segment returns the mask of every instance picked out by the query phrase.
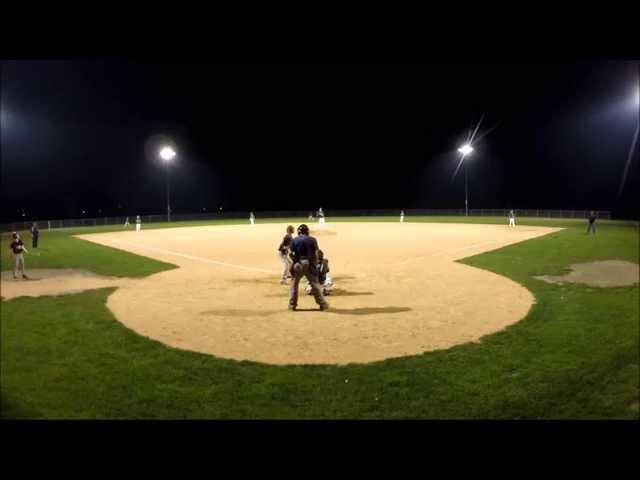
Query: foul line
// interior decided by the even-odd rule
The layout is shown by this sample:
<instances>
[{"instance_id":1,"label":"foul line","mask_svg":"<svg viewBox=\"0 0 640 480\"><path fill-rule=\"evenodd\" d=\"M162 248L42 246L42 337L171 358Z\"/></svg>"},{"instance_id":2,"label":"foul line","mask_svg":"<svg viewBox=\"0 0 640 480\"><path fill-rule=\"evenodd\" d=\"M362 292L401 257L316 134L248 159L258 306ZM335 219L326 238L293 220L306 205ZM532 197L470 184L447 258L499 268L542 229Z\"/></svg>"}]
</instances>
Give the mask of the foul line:
<instances>
[{"instance_id":1,"label":"foul line","mask_svg":"<svg viewBox=\"0 0 640 480\"><path fill-rule=\"evenodd\" d=\"M127 241L114 239L113 241L119 243L126 244L136 248L147 249L159 253L176 256L195 261L233 268L246 271L257 272L272 274L277 274L277 272L258 268L249 267L213 260L207 258L194 256L148 246L133 243Z\"/></svg>"}]
</instances>

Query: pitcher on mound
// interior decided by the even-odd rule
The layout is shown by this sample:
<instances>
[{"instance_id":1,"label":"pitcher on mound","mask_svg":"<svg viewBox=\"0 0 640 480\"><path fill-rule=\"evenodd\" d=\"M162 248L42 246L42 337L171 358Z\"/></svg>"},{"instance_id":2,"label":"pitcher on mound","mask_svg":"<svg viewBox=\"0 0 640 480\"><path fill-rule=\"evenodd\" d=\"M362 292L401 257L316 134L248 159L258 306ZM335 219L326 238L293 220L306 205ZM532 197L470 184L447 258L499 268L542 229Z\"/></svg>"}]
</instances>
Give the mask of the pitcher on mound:
<instances>
[{"instance_id":1,"label":"pitcher on mound","mask_svg":"<svg viewBox=\"0 0 640 480\"><path fill-rule=\"evenodd\" d=\"M325 216L322 208L319 208L318 213L318 222L319 228L324 228L325 224Z\"/></svg>"}]
</instances>

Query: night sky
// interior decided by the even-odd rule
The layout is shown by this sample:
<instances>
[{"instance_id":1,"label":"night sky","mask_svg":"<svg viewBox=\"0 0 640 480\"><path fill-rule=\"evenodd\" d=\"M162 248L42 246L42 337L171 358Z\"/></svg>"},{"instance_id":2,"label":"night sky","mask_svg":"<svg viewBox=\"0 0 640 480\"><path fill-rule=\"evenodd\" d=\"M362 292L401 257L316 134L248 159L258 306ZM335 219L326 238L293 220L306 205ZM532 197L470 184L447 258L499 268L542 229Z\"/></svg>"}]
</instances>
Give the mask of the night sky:
<instances>
[{"instance_id":1,"label":"night sky","mask_svg":"<svg viewBox=\"0 0 640 480\"><path fill-rule=\"evenodd\" d=\"M464 208L464 170L452 179L460 155L455 152L484 113L479 139L468 161L470 208L612 209L617 215L638 217L637 194L640 188L639 145L635 152L621 199L617 192L638 122L638 61L573 62L546 64L312 65L252 65L164 64L127 61L2 61L0 67L0 153L2 165L2 220L27 219L68 218L165 213L165 172L149 142L154 135L165 135L174 140L179 154L171 170L172 204L174 213L209 211L313 210L321 206L326 210L393 208Z\"/></svg>"}]
</instances>

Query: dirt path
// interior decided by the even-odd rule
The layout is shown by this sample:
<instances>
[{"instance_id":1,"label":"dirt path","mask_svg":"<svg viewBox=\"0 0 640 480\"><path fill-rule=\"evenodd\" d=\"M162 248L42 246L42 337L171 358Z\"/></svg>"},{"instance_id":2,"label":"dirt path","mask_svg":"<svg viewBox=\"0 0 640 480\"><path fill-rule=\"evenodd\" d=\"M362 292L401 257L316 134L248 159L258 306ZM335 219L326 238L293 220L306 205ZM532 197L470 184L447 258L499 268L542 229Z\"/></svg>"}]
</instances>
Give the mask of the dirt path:
<instances>
[{"instance_id":1,"label":"dirt path","mask_svg":"<svg viewBox=\"0 0 640 480\"><path fill-rule=\"evenodd\" d=\"M579 283L597 287L615 287L630 286L639 283L640 271L640 265L631 262L616 260L590 262L570 265L570 272L564 275L554 276L548 275L534 277L547 282L557 284L570 283Z\"/></svg>"},{"instance_id":2,"label":"dirt path","mask_svg":"<svg viewBox=\"0 0 640 480\"><path fill-rule=\"evenodd\" d=\"M140 280L130 280L109 297L107 305L121 322L141 334L178 348L213 354L220 357L277 364L329 364L362 363L425 352L477 340L516 322L526 315L534 300L529 290L504 277L454 262L454 260L552 232L559 229L536 227L520 227L510 230L506 226L455 224L339 223L329 225L316 236L330 261L335 283L335 294L328 298L332 308L329 312L318 312L311 296L302 296L298 306L304 311L287 312L287 287L278 284L280 267L275 251L285 225L227 226L197 227L85 235L80 238L180 265L178 269L162 272Z\"/></svg>"},{"instance_id":3,"label":"dirt path","mask_svg":"<svg viewBox=\"0 0 640 480\"><path fill-rule=\"evenodd\" d=\"M119 278L101 276L88 271L72 269L27 269L29 280L14 280L11 271L1 271L1 298L8 300L22 296L36 297L47 295L60 295L81 292L87 290L108 287L127 285L132 280Z\"/></svg>"}]
</instances>

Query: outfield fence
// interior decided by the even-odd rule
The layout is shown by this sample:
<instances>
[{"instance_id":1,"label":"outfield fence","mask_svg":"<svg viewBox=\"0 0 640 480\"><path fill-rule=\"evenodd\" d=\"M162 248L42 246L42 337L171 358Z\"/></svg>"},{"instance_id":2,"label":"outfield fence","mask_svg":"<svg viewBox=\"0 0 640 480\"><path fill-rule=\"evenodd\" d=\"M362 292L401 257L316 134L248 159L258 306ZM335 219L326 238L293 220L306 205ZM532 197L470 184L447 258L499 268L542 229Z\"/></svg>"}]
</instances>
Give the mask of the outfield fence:
<instances>
[{"instance_id":1,"label":"outfield fence","mask_svg":"<svg viewBox=\"0 0 640 480\"><path fill-rule=\"evenodd\" d=\"M102 226L111 225L124 225L126 218L133 225L135 221L135 216L128 216L43 220L37 220L40 230L53 229ZM172 214L170 222L199 221L207 221L229 219L248 219L250 211L238 211L236 212L203 212L187 214ZM579 210L522 209L513 209L517 217L584 219L589 215L589 211ZM400 210L394 209L381 209L361 210L327 210L325 214L327 218L352 217L373 217L388 216L399 217ZM405 214L408 220L411 216L465 216L465 209L406 209ZM269 211L255 212L257 222L262 218L307 218L311 212L299 211ZM509 209L469 209L469 216L507 217ZM18 231L29 230L33 222L29 221L2 224L2 231ZM153 215L141 215L142 224L153 223L160 223L168 221L166 213ZM610 211L596 211L598 218L603 219L611 219Z\"/></svg>"}]
</instances>

